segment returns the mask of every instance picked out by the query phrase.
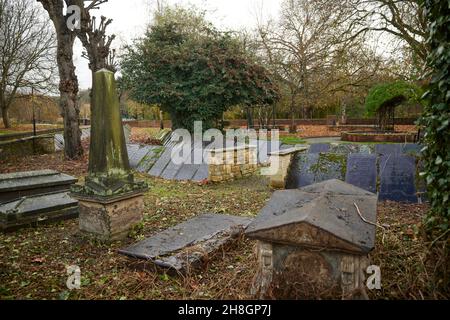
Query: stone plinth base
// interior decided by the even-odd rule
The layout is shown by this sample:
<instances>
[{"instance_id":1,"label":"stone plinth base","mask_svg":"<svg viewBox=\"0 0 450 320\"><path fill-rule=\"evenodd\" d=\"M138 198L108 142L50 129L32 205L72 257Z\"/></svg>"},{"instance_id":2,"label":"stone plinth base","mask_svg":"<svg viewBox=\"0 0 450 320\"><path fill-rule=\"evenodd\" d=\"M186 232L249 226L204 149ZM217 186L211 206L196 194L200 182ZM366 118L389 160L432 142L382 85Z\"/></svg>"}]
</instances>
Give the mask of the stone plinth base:
<instances>
[{"instance_id":1,"label":"stone plinth base","mask_svg":"<svg viewBox=\"0 0 450 320\"><path fill-rule=\"evenodd\" d=\"M365 287L365 271L369 264L367 256L326 250L302 248L290 246L273 244L261 241L257 243L258 267L251 291L256 298L263 299L335 299L339 297L345 300L364 300L368 299Z\"/></svg>"},{"instance_id":2,"label":"stone plinth base","mask_svg":"<svg viewBox=\"0 0 450 320\"><path fill-rule=\"evenodd\" d=\"M143 216L144 206L143 193L135 193L127 195L106 199L84 198L76 195L79 201L79 227L81 234L93 238L104 241L113 241L125 239L132 227L141 222Z\"/></svg>"}]
</instances>

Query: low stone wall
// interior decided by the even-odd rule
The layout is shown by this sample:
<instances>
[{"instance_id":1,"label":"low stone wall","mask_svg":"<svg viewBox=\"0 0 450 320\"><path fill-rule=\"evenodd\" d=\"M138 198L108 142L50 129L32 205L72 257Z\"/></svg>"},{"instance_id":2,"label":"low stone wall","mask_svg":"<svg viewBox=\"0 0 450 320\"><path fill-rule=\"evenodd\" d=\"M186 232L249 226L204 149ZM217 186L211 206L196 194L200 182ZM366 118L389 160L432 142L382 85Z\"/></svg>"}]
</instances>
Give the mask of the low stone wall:
<instances>
[{"instance_id":1,"label":"low stone wall","mask_svg":"<svg viewBox=\"0 0 450 320\"><path fill-rule=\"evenodd\" d=\"M45 136L30 137L8 141L0 142L0 159L7 158L13 156L26 156L36 154L50 154L55 152L55 139L54 135L43 135Z\"/></svg>"},{"instance_id":2,"label":"low stone wall","mask_svg":"<svg viewBox=\"0 0 450 320\"><path fill-rule=\"evenodd\" d=\"M240 147L228 148L221 149L209 150L208 157L208 180L212 182L221 182L228 181L252 175L258 170L257 155L257 149L253 146L244 146Z\"/></svg>"},{"instance_id":3,"label":"low stone wall","mask_svg":"<svg viewBox=\"0 0 450 320\"><path fill-rule=\"evenodd\" d=\"M341 139L342 141L362 143L365 142L378 142L401 143L415 143L417 139L417 133L387 133L389 134L384 133L380 133L372 132L374 133L364 132L343 132L341 135Z\"/></svg>"}]
</instances>

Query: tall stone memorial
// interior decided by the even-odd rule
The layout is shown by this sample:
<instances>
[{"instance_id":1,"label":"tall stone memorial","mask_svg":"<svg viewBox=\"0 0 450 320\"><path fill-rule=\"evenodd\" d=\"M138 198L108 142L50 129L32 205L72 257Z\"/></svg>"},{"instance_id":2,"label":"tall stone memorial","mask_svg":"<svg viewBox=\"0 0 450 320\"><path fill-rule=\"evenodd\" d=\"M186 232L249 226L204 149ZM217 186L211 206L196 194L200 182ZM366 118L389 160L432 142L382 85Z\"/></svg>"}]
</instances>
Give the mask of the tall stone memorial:
<instances>
[{"instance_id":1,"label":"tall stone memorial","mask_svg":"<svg viewBox=\"0 0 450 320\"><path fill-rule=\"evenodd\" d=\"M89 171L84 184L72 186L72 196L79 200L80 211L79 224L81 233L101 240L111 241L125 238L132 227L141 221L144 207L143 194L147 189L147 185L142 182L136 182L130 168L123 127L121 118L114 74L106 69L102 69L94 74L91 122L91 137L89 161Z\"/></svg>"}]
</instances>

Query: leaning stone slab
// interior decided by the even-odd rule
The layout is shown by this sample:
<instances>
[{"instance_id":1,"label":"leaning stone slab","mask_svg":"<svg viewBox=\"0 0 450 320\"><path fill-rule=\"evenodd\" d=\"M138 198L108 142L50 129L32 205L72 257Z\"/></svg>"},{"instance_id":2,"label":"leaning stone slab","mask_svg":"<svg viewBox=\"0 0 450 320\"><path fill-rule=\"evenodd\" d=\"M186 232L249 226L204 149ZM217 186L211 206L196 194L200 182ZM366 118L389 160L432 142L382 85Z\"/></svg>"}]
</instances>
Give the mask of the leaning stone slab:
<instances>
[{"instance_id":1,"label":"leaning stone slab","mask_svg":"<svg viewBox=\"0 0 450 320\"><path fill-rule=\"evenodd\" d=\"M134 258L150 261L158 266L179 271L183 271L199 262L206 256L214 252L231 241L242 233L251 221L251 219L242 217L223 215L209 214L205 214L192 219L160 233L127 248L120 250L119 253Z\"/></svg>"},{"instance_id":2,"label":"leaning stone slab","mask_svg":"<svg viewBox=\"0 0 450 320\"><path fill-rule=\"evenodd\" d=\"M68 175L51 170L43 170L39 171L21 172L0 175L0 203L28 196L59 191L68 191L71 185L77 182L77 179Z\"/></svg>"},{"instance_id":3,"label":"leaning stone slab","mask_svg":"<svg viewBox=\"0 0 450 320\"><path fill-rule=\"evenodd\" d=\"M66 191L61 193L53 193L28 197L26 197L5 203L0 205L0 229L3 231L12 231L21 228L38 224L58 221L70 219L78 217L78 202L70 197Z\"/></svg>"}]
</instances>

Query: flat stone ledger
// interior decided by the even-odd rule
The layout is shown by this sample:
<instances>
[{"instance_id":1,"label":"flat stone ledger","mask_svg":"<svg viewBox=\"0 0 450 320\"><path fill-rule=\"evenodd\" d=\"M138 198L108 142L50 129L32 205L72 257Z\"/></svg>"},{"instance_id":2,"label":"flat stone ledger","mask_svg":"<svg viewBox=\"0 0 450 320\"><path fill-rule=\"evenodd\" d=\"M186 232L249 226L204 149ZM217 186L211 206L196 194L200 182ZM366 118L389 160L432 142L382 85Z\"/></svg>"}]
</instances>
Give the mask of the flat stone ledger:
<instances>
[{"instance_id":1,"label":"flat stone ledger","mask_svg":"<svg viewBox=\"0 0 450 320\"><path fill-rule=\"evenodd\" d=\"M144 182L137 182L131 172L130 164L120 112L119 102L116 91L116 85L114 73L104 69L94 73L93 85L91 138L89 160L89 172L83 185L76 185L71 188L72 196L80 201L80 233L106 241L124 239L132 227L141 221L144 209L143 194L148 188Z\"/></svg>"},{"instance_id":2,"label":"flat stone ledger","mask_svg":"<svg viewBox=\"0 0 450 320\"><path fill-rule=\"evenodd\" d=\"M196 266L206 258L242 234L245 229L252 219L244 217L214 214L203 214L164 231L131 246L120 250L119 253L133 258L151 262L160 267L177 271L182 272Z\"/></svg>"},{"instance_id":3,"label":"flat stone ledger","mask_svg":"<svg viewBox=\"0 0 450 320\"><path fill-rule=\"evenodd\" d=\"M78 217L78 202L70 197L67 192L55 192L52 193L36 195L25 197L4 203L0 205L0 230L4 232L14 231L23 228L31 226L35 226L46 223L66 220Z\"/></svg>"},{"instance_id":4,"label":"flat stone ledger","mask_svg":"<svg viewBox=\"0 0 450 320\"><path fill-rule=\"evenodd\" d=\"M116 241L125 239L132 227L139 223L143 219L144 201L143 193L138 192L130 194L102 200L91 198L78 197L79 203L79 228L82 235L104 241Z\"/></svg>"}]
</instances>

